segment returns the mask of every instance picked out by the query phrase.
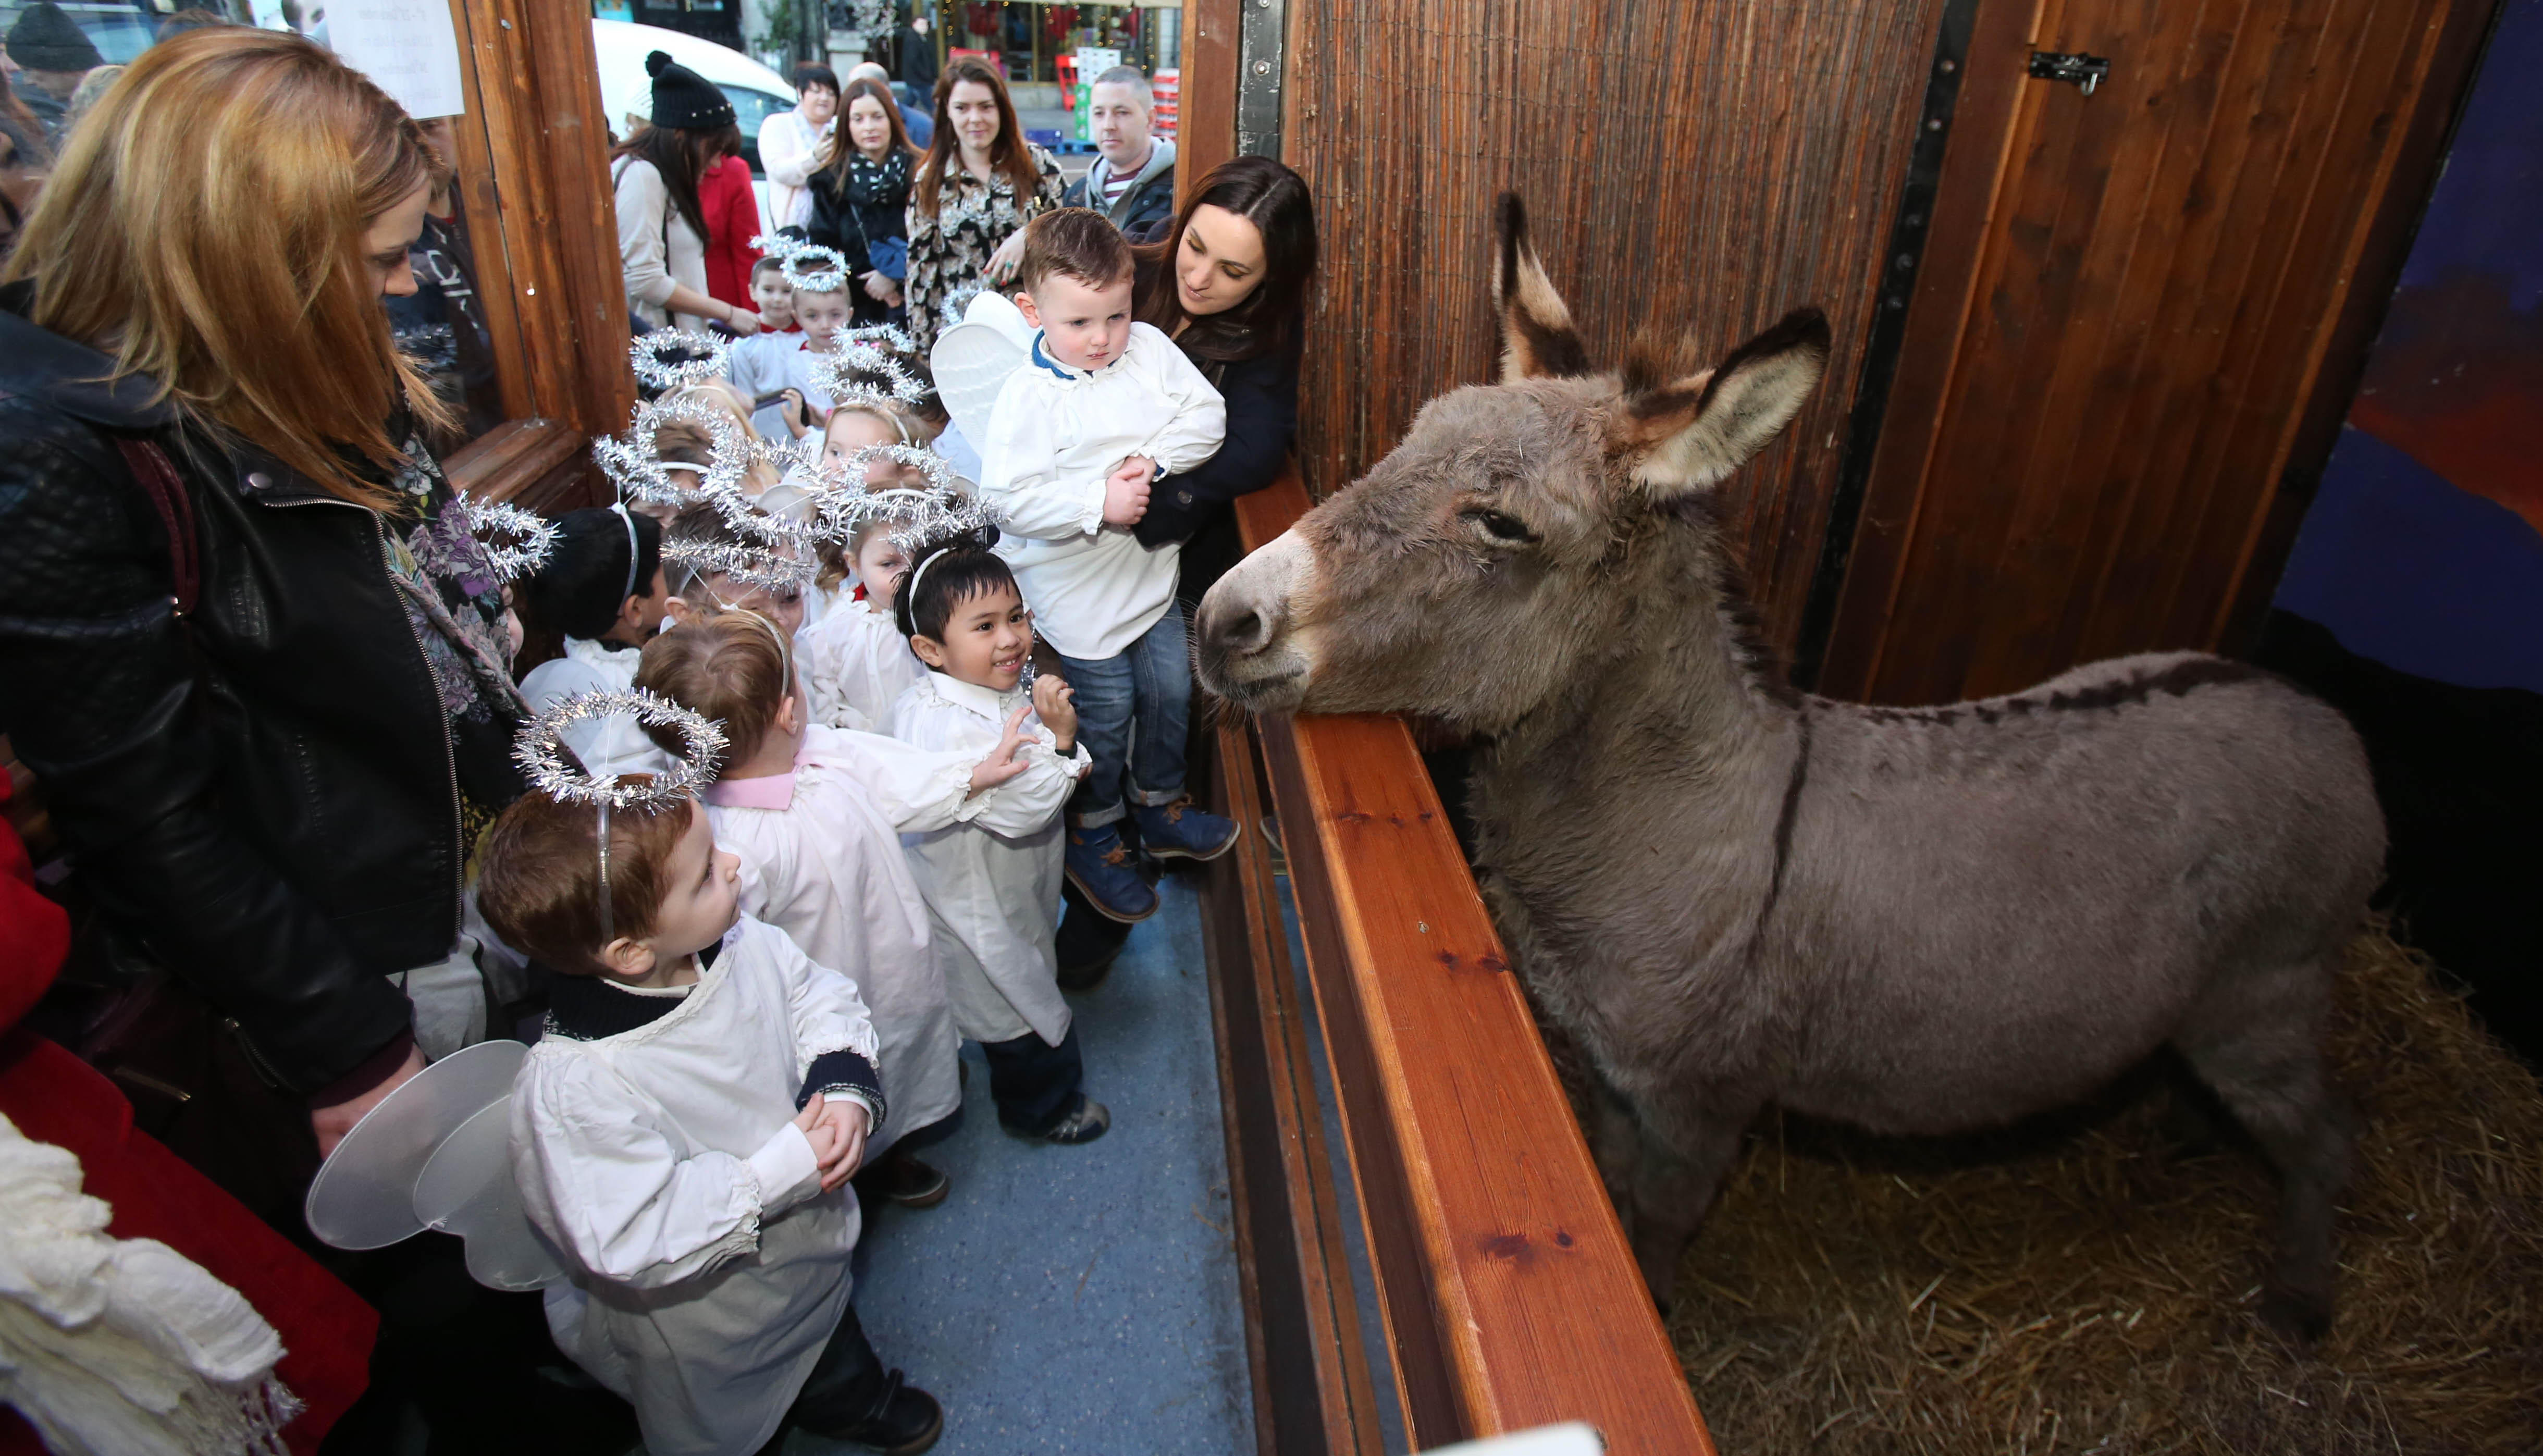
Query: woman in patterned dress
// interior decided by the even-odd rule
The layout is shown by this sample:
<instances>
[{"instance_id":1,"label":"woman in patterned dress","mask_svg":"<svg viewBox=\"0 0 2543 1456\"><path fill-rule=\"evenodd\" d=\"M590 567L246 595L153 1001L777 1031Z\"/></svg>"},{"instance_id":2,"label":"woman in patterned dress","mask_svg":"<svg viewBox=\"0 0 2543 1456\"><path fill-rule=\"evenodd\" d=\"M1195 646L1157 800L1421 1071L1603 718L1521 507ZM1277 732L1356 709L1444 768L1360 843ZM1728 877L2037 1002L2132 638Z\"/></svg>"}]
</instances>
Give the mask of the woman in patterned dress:
<instances>
[{"instance_id":1,"label":"woman in patterned dress","mask_svg":"<svg viewBox=\"0 0 2543 1456\"><path fill-rule=\"evenodd\" d=\"M979 286L1002 286L1013 278L1021 256L1023 227L1035 217L1060 206L1064 183L1054 158L1024 138L1003 80L986 63L966 56L950 64L937 81L933 142L914 179L908 212L907 325L921 351L930 350L937 335Z\"/></svg>"}]
</instances>

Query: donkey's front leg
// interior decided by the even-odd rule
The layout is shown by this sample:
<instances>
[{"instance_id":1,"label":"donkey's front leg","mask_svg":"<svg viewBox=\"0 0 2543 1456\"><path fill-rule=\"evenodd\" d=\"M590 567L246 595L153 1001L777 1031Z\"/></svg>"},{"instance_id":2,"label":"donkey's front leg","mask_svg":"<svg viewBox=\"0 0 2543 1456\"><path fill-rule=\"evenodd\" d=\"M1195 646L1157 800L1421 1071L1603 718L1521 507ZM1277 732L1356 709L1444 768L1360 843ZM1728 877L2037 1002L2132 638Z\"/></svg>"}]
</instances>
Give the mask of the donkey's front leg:
<instances>
[{"instance_id":1,"label":"donkey's front leg","mask_svg":"<svg viewBox=\"0 0 2543 1456\"><path fill-rule=\"evenodd\" d=\"M1649 1290L1664 1315L1671 1303L1678 1263L1714 1197L1746 1129L1763 1104L1753 1099L1697 1094L1641 1110L1640 1161L1636 1170L1629 1231Z\"/></svg>"},{"instance_id":2,"label":"donkey's front leg","mask_svg":"<svg viewBox=\"0 0 2543 1456\"><path fill-rule=\"evenodd\" d=\"M1635 1232L1634 1204L1636 1172L1641 1161L1641 1128L1631 1104L1601 1076L1592 1091L1593 1102L1587 1132L1591 1151L1607 1192L1629 1239Z\"/></svg>"}]
</instances>

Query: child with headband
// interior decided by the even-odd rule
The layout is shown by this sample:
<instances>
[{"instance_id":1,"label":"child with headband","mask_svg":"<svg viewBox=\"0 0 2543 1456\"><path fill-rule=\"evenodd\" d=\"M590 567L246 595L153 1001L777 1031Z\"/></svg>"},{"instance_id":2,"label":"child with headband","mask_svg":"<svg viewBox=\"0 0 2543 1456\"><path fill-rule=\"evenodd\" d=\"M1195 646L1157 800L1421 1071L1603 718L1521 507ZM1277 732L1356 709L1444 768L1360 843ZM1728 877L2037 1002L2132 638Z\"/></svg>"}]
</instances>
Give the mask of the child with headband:
<instances>
[{"instance_id":1,"label":"child with headband","mask_svg":"<svg viewBox=\"0 0 2543 1456\"><path fill-rule=\"evenodd\" d=\"M1014 1134L1069 1145L1093 1141L1109 1128L1109 1111L1084 1095L1082 1058L1070 1009L1058 990L1053 946L1062 873L1060 809L1092 762L1076 738L1079 722L1068 684L1046 673L1026 690L1021 675L1034 647L1030 619L1006 563L972 535L921 544L894 606L897 624L931 671L896 700L891 734L924 749L976 751L1022 732L1029 769L999 790L994 803L966 822L903 838L926 904L956 1021L964 1035L982 1043L1001 1124Z\"/></svg>"},{"instance_id":2,"label":"child with headband","mask_svg":"<svg viewBox=\"0 0 2543 1456\"><path fill-rule=\"evenodd\" d=\"M901 1138L950 1117L960 1107L959 1036L931 947L927 913L900 848L901 832L933 830L979 816L998 802L999 786L1029 770L1014 733L985 756L973 748L930 752L891 739L808 724L786 645L773 626L751 612L730 612L674 628L647 646L637 684L719 723L729 740L719 781L703 791L720 846L739 857L742 907L788 934L809 956L855 978L872 1013L881 1043L880 1064L893 1107L869 1143L869 1168L858 1178L861 1190L911 1206L932 1206L947 1195L945 1176L896 1145Z\"/></svg>"},{"instance_id":3,"label":"child with headband","mask_svg":"<svg viewBox=\"0 0 2543 1456\"><path fill-rule=\"evenodd\" d=\"M708 813L682 792L609 809L549 786L527 793L500 817L487 842L480 895L491 925L556 971L544 1034L517 1074L511 1106L513 1170L528 1215L572 1272L547 1294L548 1320L561 1350L635 1407L646 1449L657 1456L747 1456L799 1425L821 1436L898 1451L924 1451L943 1426L939 1403L883 1366L850 1305L850 1261L862 1224L857 1201L844 1188L875 1122L887 1114L875 1032L854 983L809 958L783 932L740 913L737 862L716 847ZM641 778L580 783L655 795L665 782Z\"/></svg>"},{"instance_id":4,"label":"child with headband","mask_svg":"<svg viewBox=\"0 0 2543 1456\"><path fill-rule=\"evenodd\" d=\"M897 696L927 671L895 625L892 612L899 577L908 568L907 550L893 538L907 526L907 517L886 513L861 520L846 539L844 557L860 584L858 597L836 603L798 634L805 689L813 721L833 727L885 731ZM899 417L870 405L842 405L828 424L824 465L836 469L863 447L914 443L916 434ZM862 474L869 490L927 487L925 473L884 456L867 461Z\"/></svg>"},{"instance_id":5,"label":"child with headband","mask_svg":"<svg viewBox=\"0 0 2543 1456\"><path fill-rule=\"evenodd\" d=\"M557 540L546 562L519 585L518 598L531 623L564 636L565 655L535 666L520 682L522 696L533 714L578 693L627 689L634 679L640 647L655 634L667 609L659 523L638 511L588 507L569 513L558 522ZM660 750L627 718L579 721L567 732L565 742L592 772L653 773L668 766Z\"/></svg>"}]
</instances>

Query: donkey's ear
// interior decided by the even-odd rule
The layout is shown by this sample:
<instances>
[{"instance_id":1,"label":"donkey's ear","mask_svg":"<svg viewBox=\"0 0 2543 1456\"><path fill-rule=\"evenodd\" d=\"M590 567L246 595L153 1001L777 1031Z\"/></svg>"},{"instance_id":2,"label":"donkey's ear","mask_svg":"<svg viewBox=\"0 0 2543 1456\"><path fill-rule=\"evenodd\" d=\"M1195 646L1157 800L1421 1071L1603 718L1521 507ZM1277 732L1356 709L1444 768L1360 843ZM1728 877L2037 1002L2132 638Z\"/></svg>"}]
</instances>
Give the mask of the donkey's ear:
<instances>
[{"instance_id":1,"label":"donkey's ear","mask_svg":"<svg viewBox=\"0 0 2543 1456\"><path fill-rule=\"evenodd\" d=\"M1821 311L1806 307L1795 311L1734 351L1713 370L1663 382L1630 366L1626 372L1626 395L1610 428L1612 446L1630 462L1634 479L1657 495L1673 495L1717 485L1784 429L1820 379L1829 347L1829 329Z\"/></svg>"},{"instance_id":2,"label":"donkey's ear","mask_svg":"<svg viewBox=\"0 0 2543 1456\"><path fill-rule=\"evenodd\" d=\"M1494 297L1503 335L1502 383L1510 383L1526 378L1582 376L1590 372L1584 349L1566 305L1552 285L1528 240L1525 208L1515 192L1503 192L1498 203L1499 244L1495 254Z\"/></svg>"}]
</instances>

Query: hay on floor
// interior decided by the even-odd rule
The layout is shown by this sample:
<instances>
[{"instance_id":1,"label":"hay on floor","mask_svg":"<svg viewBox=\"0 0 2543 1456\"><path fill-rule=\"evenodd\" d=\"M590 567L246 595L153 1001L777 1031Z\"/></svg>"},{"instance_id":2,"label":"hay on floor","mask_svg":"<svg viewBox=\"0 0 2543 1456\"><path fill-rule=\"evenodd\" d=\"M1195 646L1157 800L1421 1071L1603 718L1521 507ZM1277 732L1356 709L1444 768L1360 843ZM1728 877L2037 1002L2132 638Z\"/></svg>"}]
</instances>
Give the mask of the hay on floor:
<instances>
[{"instance_id":1,"label":"hay on floor","mask_svg":"<svg viewBox=\"0 0 2543 1456\"><path fill-rule=\"evenodd\" d=\"M2351 946L2330 1031L2335 1076L2366 1119L2339 1223L2343 1270L2338 1324L2315 1350L2290 1350L2254 1314L2276 1202L2274 1179L2239 1136L2185 1144L2165 1089L2145 1087L2014 1152L1904 1145L1770 1117L1759 1126L1683 1264L1670 1333L1725 1456L1806 1453L2208 1453L2237 1456L2543 1452L2543 1100L2534 1077L2478 1029L2422 958L2377 930Z\"/></svg>"}]
</instances>

